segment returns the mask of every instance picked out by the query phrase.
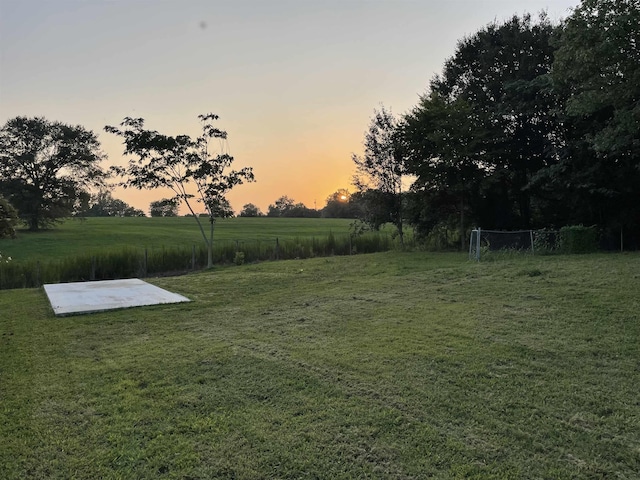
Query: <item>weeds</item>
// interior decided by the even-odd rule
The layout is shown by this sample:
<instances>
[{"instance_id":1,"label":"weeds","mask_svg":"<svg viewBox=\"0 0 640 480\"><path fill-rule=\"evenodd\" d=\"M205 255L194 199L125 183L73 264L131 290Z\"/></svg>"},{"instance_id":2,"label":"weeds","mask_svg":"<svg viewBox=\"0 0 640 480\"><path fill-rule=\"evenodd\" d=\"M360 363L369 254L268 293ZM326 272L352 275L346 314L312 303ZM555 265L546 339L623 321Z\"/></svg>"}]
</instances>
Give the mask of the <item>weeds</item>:
<instances>
[{"instance_id":1,"label":"weeds","mask_svg":"<svg viewBox=\"0 0 640 480\"><path fill-rule=\"evenodd\" d=\"M0 289L27 288L36 287L46 283L53 283L142 277L197 270L206 267L207 252L205 245L193 245L189 247L176 246L149 248L124 247L112 249L104 249L94 253L84 253L59 259L14 261L0 264ZM386 233L370 232L355 238L347 234L335 235L331 232L325 237L299 237L269 240L240 241L222 240L214 243L214 263L218 265L253 263L259 261L297 259L389 251L397 245Z\"/></svg>"}]
</instances>

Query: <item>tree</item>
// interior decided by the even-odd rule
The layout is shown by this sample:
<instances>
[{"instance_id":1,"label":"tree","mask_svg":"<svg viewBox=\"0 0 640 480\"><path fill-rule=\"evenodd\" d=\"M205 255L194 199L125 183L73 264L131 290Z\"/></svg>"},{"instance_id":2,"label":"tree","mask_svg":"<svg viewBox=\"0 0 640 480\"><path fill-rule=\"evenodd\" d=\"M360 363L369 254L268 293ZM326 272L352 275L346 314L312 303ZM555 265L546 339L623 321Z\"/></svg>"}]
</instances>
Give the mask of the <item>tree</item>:
<instances>
[{"instance_id":1,"label":"tree","mask_svg":"<svg viewBox=\"0 0 640 480\"><path fill-rule=\"evenodd\" d=\"M15 227L18 221L18 214L14 207L3 197L0 194L0 238L15 238Z\"/></svg>"},{"instance_id":2,"label":"tree","mask_svg":"<svg viewBox=\"0 0 640 480\"><path fill-rule=\"evenodd\" d=\"M88 217L138 217L145 216L144 212L129 205L125 202L119 199L113 198L110 192L106 190L99 190L97 193L90 196L87 202L87 206L80 215Z\"/></svg>"},{"instance_id":3,"label":"tree","mask_svg":"<svg viewBox=\"0 0 640 480\"><path fill-rule=\"evenodd\" d=\"M150 202L150 217L176 217L178 213L178 201L175 199L170 199L164 198L157 201Z\"/></svg>"},{"instance_id":4,"label":"tree","mask_svg":"<svg viewBox=\"0 0 640 480\"><path fill-rule=\"evenodd\" d=\"M463 250L465 243L466 220L474 205L478 208L478 188L486 173L482 166L480 140L484 136L478 134L478 130L472 110L467 102L461 99L449 99L432 91L430 95L422 97L418 106L406 115L401 125L403 144L407 171L415 176L407 213L410 220L419 236L425 237L438 226L448 228L459 226L461 247Z\"/></svg>"},{"instance_id":5,"label":"tree","mask_svg":"<svg viewBox=\"0 0 640 480\"><path fill-rule=\"evenodd\" d=\"M322 209L321 213L323 217L332 218L355 218L355 211L350 201L351 195L347 189L340 189L327 197L325 207Z\"/></svg>"},{"instance_id":6,"label":"tree","mask_svg":"<svg viewBox=\"0 0 640 480\"><path fill-rule=\"evenodd\" d=\"M545 173L551 189L561 186L569 190L565 203L571 202L573 214L579 215L579 220L587 224L596 223L610 231L624 228L636 239L640 234L640 194L638 188L640 181L640 27L640 0L583 0L566 21L559 34L552 75L555 87L566 100L562 110L565 133L563 153L558 167Z\"/></svg>"},{"instance_id":7,"label":"tree","mask_svg":"<svg viewBox=\"0 0 640 480\"><path fill-rule=\"evenodd\" d=\"M418 232L424 235L439 227L449 229L458 224L462 249L466 239L466 230L471 222L490 228L509 229L526 228L545 223L542 211L549 201L537 180L539 171L557 163L561 146L562 126L557 107L562 102L554 90L550 74L554 53L552 39L557 28L542 14L536 23L530 15L516 16L501 24L493 23L459 42L454 55L446 61L442 74L434 78L417 106L404 117L399 127L401 139L398 143L408 172L416 177L409 202L408 217Z\"/></svg>"},{"instance_id":8,"label":"tree","mask_svg":"<svg viewBox=\"0 0 640 480\"><path fill-rule=\"evenodd\" d=\"M275 203L269 205L267 216L272 217L283 217L312 218L320 216L320 212L314 209L310 209L300 202L296 203L294 199L293 199L285 195L278 198Z\"/></svg>"},{"instance_id":9,"label":"tree","mask_svg":"<svg viewBox=\"0 0 640 480\"><path fill-rule=\"evenodd\" d=\"M249 203L244 205L241 211L239 216L244 217L256 217L263 216L263 214L259 208L255 205L251 203Z\"/></svg>"},{"instance_id":10,"label":"tree","mask_svg":"<svg viewBox=\"0 0 640 480\"><path fill-rule=\"evenodd\" d=\"M371 188L355 192L350 198L350 203L353 209L355 218L366 225L367 229L377 231L384 225L388 223L393 223L394 219L391 213L395 210L397 200L395 196L377 189Z\"/></svg>"},{"instance_id":11,"label":"tree","mask_svg":"<svg viewBox=\"0 0 640 480\"><path fill-rule=\"evenodd\" d=\"M467 138L485 172L482 195L486 201L476 220L489 227L505 229L530 228L535 221L534 216L535 192L529 183L538 170L556 161L559 121L556 114L558 100L553 91L549 75L554 56L554 50L551 40L557 28L542 14L536 23L529 14L522 17L515 16L501 24L493 23L459 42L454 56L446 62L443 74L432 81L430 88L448 102L459 101L467 105L471 121L460 133Z\"/></svg>"},{"instance_id":12,"label":"tree","mask_svg":"<svg viewBox=\"0 0 640 480\"><path fill-rule=\"evenodd\" d=\"M403 241L402 182L406 171L404 161L399 144L400 138L398 134L397 121L391 112L382 107L379 111L375 110L364 142L364 156L352 155L352 159L356 166L357 173L354 177L354 184L361 193L371 190L378 190L379 195L363 195L361 200L374 201L381 201L377 206L371 206L370 209L377 210L381 208L386 208L388 212L388 221L395 225L402 245Z\"/></svg>"},{"instance_id":13,"label":"tree","mask_svg":"<svg viewBox=\"0 0 640 480\"><path fill-rule=\"evenodd\" d=\"M283 217L290 216L290 211L292 211L295 204L295 200L285 195L283 195L277 199L274 203L269 205L267 215L269 217Z\"/></svg>"},{"instance_id":14,"label":"tree","mask_svg":"<svg viewBox=\"0 0 640 480\"><path fill-rule=\"evenodd\" d=\"M228 153L227 132L216 128L213 123L220 117L212 113L198 116L202 126L202 134L194 140L187 135L170 136L151 130L144 129L144 119L126 117L121 124L122 129L107 125L104 130L124 138L124 153L136 158L130 159L126 167L114 167L112 172L124 178L123 186L141 189L165 187L174 191L174 200L184 203L196 220L208 250L208 267L213 267L213 237L216 218L232 216L233 212L225 196L234 187L245 182L254 182L253 170L248 167L238 170L229 170L235 158ZM194 197L207 211L210 225L208 238L201 222L190 201ZM210 150L210 143L212 139L218 140L221 152L213 154ZM192 187L198 195L191 193Z\"/></svg>"},{"instance_id":15,"label":"tree","mask_svg":"<svg viewBox=\"0 0 640 480\"><path fill-rule=\"evenodd\" d=\"M31 230L37 230L72 214L76 208L83 193L89 188L103 185L105 174L98 164L106 157L101 151L96 135L80 126L72 126L57 122L52 122L40 117L16 117L7 121L0 131L0 193L4 194L18 210L22 219L26 222Z\"/></svg>"}]
</instances>

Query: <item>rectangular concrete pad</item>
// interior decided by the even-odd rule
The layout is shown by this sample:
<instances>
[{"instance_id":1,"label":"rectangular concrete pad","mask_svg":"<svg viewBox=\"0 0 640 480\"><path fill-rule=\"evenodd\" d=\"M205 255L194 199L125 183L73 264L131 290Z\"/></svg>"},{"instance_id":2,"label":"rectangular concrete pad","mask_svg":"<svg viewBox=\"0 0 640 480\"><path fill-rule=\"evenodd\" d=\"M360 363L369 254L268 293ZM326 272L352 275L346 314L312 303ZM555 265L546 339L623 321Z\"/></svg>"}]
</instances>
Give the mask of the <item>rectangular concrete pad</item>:
<instances>
[{"instance_id":1,"label":"rectangular concrete pad","mask_svg":"<svg viewBox=\"0 0 640 480\"><path fill-rule=\"evenodd\" d=\"M122 280L113 280L71 283L49 284L43 285L55 314L59 316L87 313L140 306L186 302L190 302L188 298L165 290L138 279L126 279Z\"/></svg>"}]
</instances>

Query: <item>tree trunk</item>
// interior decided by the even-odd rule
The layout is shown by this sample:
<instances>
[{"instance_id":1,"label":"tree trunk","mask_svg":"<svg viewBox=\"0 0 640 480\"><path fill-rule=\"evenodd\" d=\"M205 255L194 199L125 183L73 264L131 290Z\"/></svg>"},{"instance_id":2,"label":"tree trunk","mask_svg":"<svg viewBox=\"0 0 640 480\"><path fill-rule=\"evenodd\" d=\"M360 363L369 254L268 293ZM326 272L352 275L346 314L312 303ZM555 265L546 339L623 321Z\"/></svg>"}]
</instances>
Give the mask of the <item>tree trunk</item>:
<instances>
[{"instance_id":1,"label":"tree trunk","mask_svg":"<svg viewBox=\"0 0 640 480\"><path fill-rule=\"evenodd\" d=\"M460 233L461 251L465 251L465 246L466 244L465 239L464 216L464 198L461 194L460 201Z\"/></svg>"},{"instance_id":2,"label":"tree trunk","mask_svg":"<svg viewBox=\"0 0 640 480\"><path fill-rule=\"evenodd\" d=\"M212 268L213 266L213 243L214 225L215 219L212 217L210 217L210 234L209 238L207 242L208 249L207 262L207 268Z\"/></svg>"}]
</instances>

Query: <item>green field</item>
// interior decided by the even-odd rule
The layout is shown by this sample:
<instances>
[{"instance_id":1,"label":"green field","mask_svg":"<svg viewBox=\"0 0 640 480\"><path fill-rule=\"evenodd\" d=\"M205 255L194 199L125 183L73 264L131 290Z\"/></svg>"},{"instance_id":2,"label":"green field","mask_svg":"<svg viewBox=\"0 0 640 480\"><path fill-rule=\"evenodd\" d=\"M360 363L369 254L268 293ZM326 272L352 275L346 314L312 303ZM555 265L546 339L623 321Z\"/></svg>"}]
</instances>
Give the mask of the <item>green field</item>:
<instances>
[{"instance_id":1,"label":"green field","mask_svg":"<svg viewBox=\"0 0 640 480\"><path fill-rule=\"evenodd\" d=\"M55 229L38 232L20 231L16 239L0 240L0 253L12 259L8 262L0 262L0 289L39 287L43 284L53 283L169 275L195 271L207 266L207 247L194 218L96 218L69 220ZM350 233L351 219L299 218L264 218L236 218L217 221L212 254L213 265L242 264L268 260L299 259L337 255L346 255L387 251L396 248L399 242L389 227L355 236Z\"/></svg>"},{"instance_id":2,"label":"green field","mask_svg":"<svg viewBox=\"0 0 640 480\"><path fill-rule=\"evenodd\" d=\"M640 471L640 296L640 254L501 258L492 262L470 263L463 254L386 253L260 263L150 281L192 299L191 303L55 318L41 289L0 291L0 470L6 479L227 478L250 479L279 478L394 478L556 479L637 478Z\"/></svg>"},{"instance_id":3,"label":"green field","mask_svg":"<svg viewBox=\"0 0 640 480\"><path fill-rule=\"evenodd\" d=\"M18 231L17 239L0 239L0 252L19 261L25 259L48 259L68 257L79 253L98 252L106 249L158 247L190 247L194 244L200 245L204 243L200 231L194 218L184 217L174 217L158 218L142 217L118 218L93 217L85 219L70 219L54 228L38 232ZM349 235L349 226L352 220L345 219L279 218L258 217L254 218L239 217L230 219L220 219L216 221L214 240L248 242L257 240L272 241L300 237L325 237L331 232L337 235ZM204 226L208 235L208 220L203 218Z\"/></svg>"}]
</instances>

